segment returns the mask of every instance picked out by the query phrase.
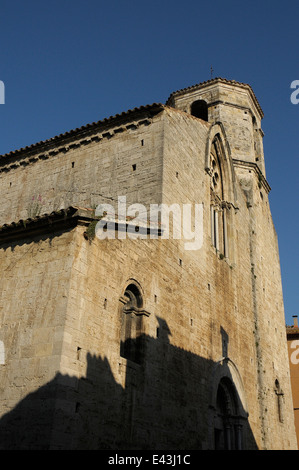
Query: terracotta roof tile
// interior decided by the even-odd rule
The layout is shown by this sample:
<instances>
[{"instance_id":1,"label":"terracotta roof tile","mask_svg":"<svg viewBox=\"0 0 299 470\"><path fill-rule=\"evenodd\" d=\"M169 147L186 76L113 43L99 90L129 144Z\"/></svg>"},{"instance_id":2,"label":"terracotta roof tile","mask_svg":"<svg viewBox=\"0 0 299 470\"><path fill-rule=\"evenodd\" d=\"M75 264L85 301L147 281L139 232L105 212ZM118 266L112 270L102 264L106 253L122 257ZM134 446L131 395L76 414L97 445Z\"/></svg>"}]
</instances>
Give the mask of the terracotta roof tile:
<instances>
[{"instance_id":1,"label":"terracotta roof tile","mask_svg":"<svg viewBox=\"0 0 299 470\"><path fill-rule=\"evenodd\" d=\"M0 156L0 164L2 159L6 159L10 157L18 156L25 153L35 151L39 151L41 147L48 146L52 146L52 145L73 137L77 136L81 133L86 134L90 132L98 130L98 128L102 128L108 127L117 123L121 121L125 121L129 118L131 118L136 114L141 114L145 112L151 112L155 113L164 108L164 105L160 103L152 103L154 104L137 107L122 113L114 115L99 121L84 125L80 127L55 136L51 138L46 140L40 141L29 146L24 147L7 153Z\"/></svg>"}]
</instances>

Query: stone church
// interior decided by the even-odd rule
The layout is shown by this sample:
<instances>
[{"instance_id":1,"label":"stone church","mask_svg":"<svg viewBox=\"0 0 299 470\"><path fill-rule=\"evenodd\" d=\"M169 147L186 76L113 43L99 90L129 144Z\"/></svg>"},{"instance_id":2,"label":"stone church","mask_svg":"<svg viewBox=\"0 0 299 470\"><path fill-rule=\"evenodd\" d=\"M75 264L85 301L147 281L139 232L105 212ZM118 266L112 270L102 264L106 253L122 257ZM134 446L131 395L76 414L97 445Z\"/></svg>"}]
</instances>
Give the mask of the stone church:
<instances>
[{"instance_id":1,"label":"stone church","mask_svg":"<svg viewBox=\"0 0 299 470\"><path fill-rule=\"evenodd\" d=\"M263 148L262 109L251 87L236 81L217 78L171 93L166 103L142 106L0 156L0 185L2 198L0 213L0 449L107 449L132 450L297 449L286 338L278 243L270 212ZM149 216L151 207L158 209L154 231ZM160 207L168 208L168 226L159 214ZM120 215L120 197L129 211ZM188 208L190 212L188 231L184 217ZM142 220L138 215L141 206L145 209ZM199 239L192 246L190 234Z\"/></svg>"}]
</instances>

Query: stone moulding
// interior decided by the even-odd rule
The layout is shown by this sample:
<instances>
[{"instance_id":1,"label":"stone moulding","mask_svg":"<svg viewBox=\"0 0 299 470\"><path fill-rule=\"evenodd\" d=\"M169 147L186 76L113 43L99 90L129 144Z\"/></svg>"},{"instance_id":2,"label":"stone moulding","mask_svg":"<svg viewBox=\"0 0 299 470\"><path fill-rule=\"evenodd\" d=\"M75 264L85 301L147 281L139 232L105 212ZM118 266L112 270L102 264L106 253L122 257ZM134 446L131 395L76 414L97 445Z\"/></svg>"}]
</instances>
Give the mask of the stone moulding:
<instances>
[{"instance_id":1,"label":"stone moulding","mask_svg":"<svg viewBox=\"0 0 299 470\"><path fill-rule=\"evenodd\" d=\"M48 214L43 214L34 218L23 219L9 224L3 224L0 228L0 244L23 239L28 239L35 236L53 232L70 230L76 226L81 225L87 228L89 224L98 220L94 215L94 209L71 206ZM154 232L158 236L162 235L162 230L159 226L153 230L151 226L132 225L131 221L120 221L107 219L107 223L114 222L114 231L125 231L130 232L137 227L141 229L138 233L150 234ZM85 239L90 239L86 236L86 232L84 232Z\"/></svg>"},{"instance_id":2,"label":"stone moulding","mask_svg":"<svg viewBox=\"0 0 299 470\"><path fill-rule=\"evenodd\" d=\"M130 307L124 307L123 311L124 311L125 314L130 314L132 313L138 316L150 316L150 312L149 312L143 308L139 308L132 306Z\"/></svg>"},{"instance_id":3,"label":"stone moulding","mask_svg":"<svg viewBox=\"0 0 299 470\"><path fill-rule=\"evenodd\" d=\"M91 215L84 214L74 207L69 207L69 208L42 215L34 218L29 218L25 220L21 220L0 226L0 244L13 241L29 239L35 236L41 235L57 231L65 231L71 229L79 223L87 225L91 219Z\"/></svg>"},{"instance_id":4,"label":"stone moulding","mask_svg":"<svg viewBox=\"0 0 299 470\"><path fill-rule=\"evenodd\" d=\"M271 188L268 182L264 176L256 163L249 162L233 159L233 164L235 167L239 167L241 168L250 170L255 172L258 178L259 182L263 187L268 195L271 190Z\"/></svg>"}]
</instances>

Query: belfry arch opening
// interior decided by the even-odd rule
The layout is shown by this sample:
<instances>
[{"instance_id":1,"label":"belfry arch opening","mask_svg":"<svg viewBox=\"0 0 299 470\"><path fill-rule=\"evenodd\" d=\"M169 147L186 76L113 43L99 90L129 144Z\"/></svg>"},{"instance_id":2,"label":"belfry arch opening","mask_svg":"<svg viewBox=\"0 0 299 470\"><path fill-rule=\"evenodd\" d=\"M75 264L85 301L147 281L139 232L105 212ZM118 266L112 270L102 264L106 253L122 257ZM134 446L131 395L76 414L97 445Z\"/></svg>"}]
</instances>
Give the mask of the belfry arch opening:
<instances>
[{"instance_id":1,"label":"belfry arch opening","mask_svg":"<svg viewBox=\"0 0 299 470\"><path fill-rule=\"evenodd\" d=\"M207 103L203 100L197 100L193 102L191 106L191 115L192 115L205 121L208 121L208 108Z\"/></svg>"}]
</instances>

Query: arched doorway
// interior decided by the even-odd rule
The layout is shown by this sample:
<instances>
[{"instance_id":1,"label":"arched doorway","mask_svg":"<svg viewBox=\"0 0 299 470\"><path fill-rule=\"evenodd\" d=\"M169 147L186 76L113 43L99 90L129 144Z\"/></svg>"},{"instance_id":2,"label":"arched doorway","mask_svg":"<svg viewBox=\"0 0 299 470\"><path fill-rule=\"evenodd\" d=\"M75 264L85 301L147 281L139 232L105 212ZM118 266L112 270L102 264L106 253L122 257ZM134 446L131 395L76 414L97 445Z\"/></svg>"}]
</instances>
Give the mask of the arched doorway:
<instances>
[{"instance_id":1,"label":"arched doorway","mask_svg":"<svg viewBox=\"0 0 299 470\"><path fill-rule=\"evenodd\" d=\"M240 415L238 407L238 401L235 388L231 380L227 377L223 377L218 385L216 401L216 409L214 425L214 432L215 450L242 450L242 426L240 420Z\"/></svg>"}]
</instances>

